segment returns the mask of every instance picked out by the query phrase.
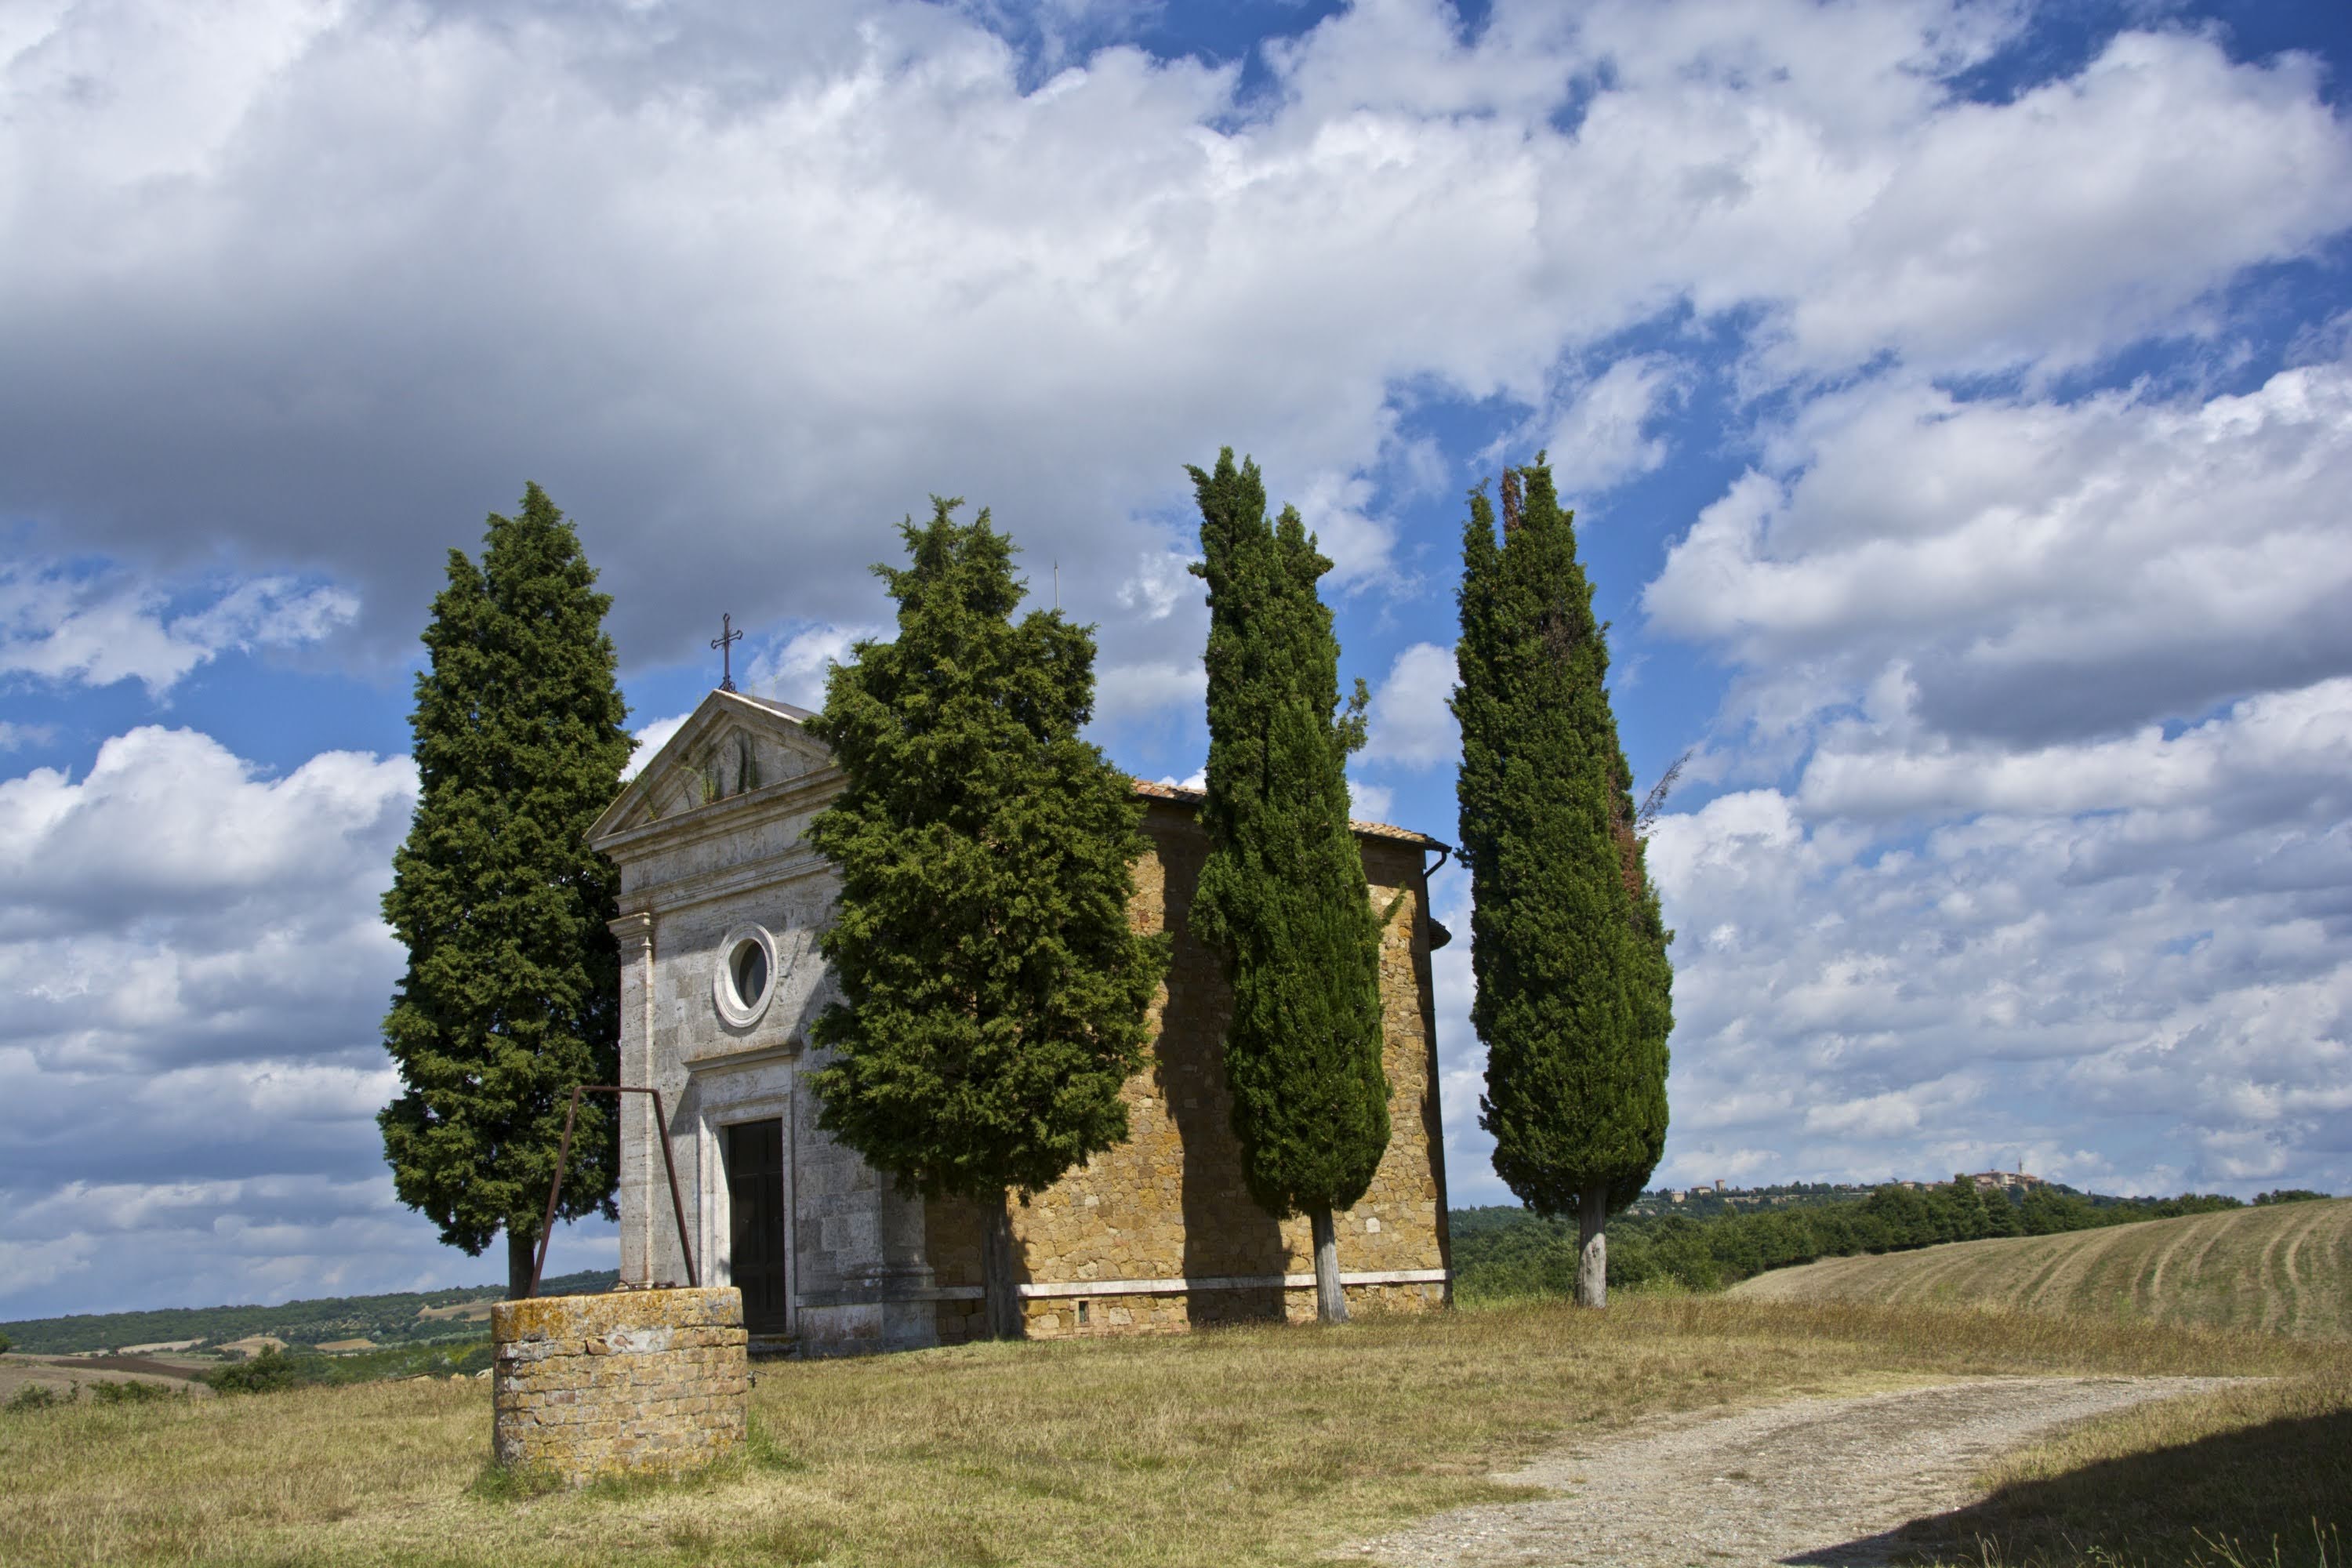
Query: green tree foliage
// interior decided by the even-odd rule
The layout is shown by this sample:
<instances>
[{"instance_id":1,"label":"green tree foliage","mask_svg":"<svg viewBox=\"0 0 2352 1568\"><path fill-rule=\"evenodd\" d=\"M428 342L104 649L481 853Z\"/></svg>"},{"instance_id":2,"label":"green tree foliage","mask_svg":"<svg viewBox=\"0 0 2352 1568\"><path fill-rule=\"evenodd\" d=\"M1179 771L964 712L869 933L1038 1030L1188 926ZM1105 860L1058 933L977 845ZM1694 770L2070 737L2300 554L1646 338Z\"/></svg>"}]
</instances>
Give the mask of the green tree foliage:
<instances>
[{"instance_id":1,"label":"green tree foliage","mask_svg":"<svg viewBox=\"0 0 2352 1568\"><path fill-rule=\"evenodd\" d=\"M1458 781L1461 856L1473 879L1474 1025L1489 1055L1481 1122L1496 1138L1495 1169L1512 1191L1542 1215L1578 1215L1588 1258L1587 1305L1605 1301L1604 1216L1637 1197L1664 1150L1671 973L1656 894L1648 883L1627 770L1606 690L1608 654L1577 552L1572 514L1560 509L1541 457L1531 468L1504 474L1502 537L1483 489L1472 495L1460 598L1459 684L1454 701L1464 749Z\"/></svg>"},{"instance_id":2,"label":"green tree foliage","mask_svg":"<svg viewBox=\"0 0 2352 1568\"><path fill-rule=\"evenodd\" d=\"M829 744L848 782L809 834L842 875L835 921L820 943L845 995L817 1020L814 1038L835 1055L815 1077L823 1126L909 1188L971 1198L983 1205L990 1326L1002 1336L1019 1332L1020 1316L1011 1267L1008 1197L1033 1194L1129 1134L1121 1087L1141 1064L1149 1005L1166 965L1166 942L1129 928L1133 861L1147 849L1131 780L1082 738L1094 692L1092 632L1052 611L1011 618L1024 589L1011 569L1013 546L983 512L969 526L952 520L953 500L937 500L930 523L901 526L910 565L877 568L898 605L897 640L857 644L855 663L833 670L824 712L807 729Z\"/></svg>"},{"instance_id":3,"label":"green tree foliage","mask_svg":"<svg viewBox=\"0 0 2352 1568\"><path fill-rule=\"evenodd\" d=\"M1331 568L1291 507L1270 525L1259 471L1223 448L1213 473L1190 468L1201 510L1203 560L1192 569L1208 582L1211 628L1205 655L1210 744L1202 820L1211 847L1189 916L1191 931L1221 959L1234 998L1223 1054L1247 1182L1257 1202L1277 1216L1306 1212L1315 1230L1320 1316L1344 1320L1332 1211L1353 1205L1368 1188L1390 1137L1378 966L1379 936L1359 847L1349 826L1346 757L1363 743L1363 683L1343 713L1338 694L1338 643L1316 584Z\"/></svg>"},{"instance_id":4,"label":"green tree foliage","mask_svg":"<svg viewBox=\"0 0 2352 1568\"><path fill-rule=\"evenodd\" d=\"M241 1362L230 1363L206 1374L204 1381L221 1394L248 1394L281 1392L310 1383L300 1361L284 1354L276 1346L265 1346L258 1353Z\"/></svg>"},{"instance_id":5,"label":"green tree foliage","mask_svg":"<svg viewBox=\"0 0 2352 1568\"><path fill-rule=\"evenodd\" d=\"M2022 1221L2017 1205L2008 1197L2006 1189L1981 1189L1979 1198L1985 1220L1985 1235L1994 1237L2012 1237L2024 1235Z\"/></svg>"},{"instance_id":6,"label":"green tree foliage","mask_svg":"<svg viewBox=\"0 0 2352 1568\"><path fill-rule=\"evenodd\" d=\"M91 1391L94 1403L103 1405L148 1404L188 1397L188 1387L184 1383L172 1386L143 1381L101 1381L92 1384Z\"/></svg>"},{"instance_id":7,"label":"green tree foliage","mask_svg":"<svg viewBox=\"0 0 2352 1568\"><path fill-rule=\"evenodd\" d=\"M480 566L453 549L425 638L430 664L417 678L412 725L421 795L383 908L410 958L383 1028L405 1089L378 1117L398 1196L438 1224L443 1241L478 1256L504 1230L510 1292L526 1288L572 1086L616 1080L618 958L607 923L614 912L616 872L586 844L586 831L615 794L632 747L603 617L609 606L572 526L535 484L516 517L490 516ZM607 1102L591 1097L583 1105L558 1215L610 1215L617 1169L616 1121Z\"/></svg>"},{"instance_id":8,"label":"green tree foliage","mask_svg":"<svg viewBox=\"0 0 2352 1568\"><path fill-rule=\"evenodd\" d=\"M2027 1235L2056 1234L2091 1227L2098 1223L2094 1207L2079 1195L2061 1192L2048 1185L2035 1186L2025 1194L2021 1205L2021 1217Z\"/></svg>"},{"instance_id":9,"label":"green tree foliage","mask_svg":"<svg viewBox=\"0 0 2352 1568\"><path fill-rule=\"evenodd\" d=\"M2267 1206L2279 1204L2326 1200L2330 1194L2309 1189L2280 1189L2258 1194L2252 1203L2257 1206Z\"/></svg>"}]
</instances>

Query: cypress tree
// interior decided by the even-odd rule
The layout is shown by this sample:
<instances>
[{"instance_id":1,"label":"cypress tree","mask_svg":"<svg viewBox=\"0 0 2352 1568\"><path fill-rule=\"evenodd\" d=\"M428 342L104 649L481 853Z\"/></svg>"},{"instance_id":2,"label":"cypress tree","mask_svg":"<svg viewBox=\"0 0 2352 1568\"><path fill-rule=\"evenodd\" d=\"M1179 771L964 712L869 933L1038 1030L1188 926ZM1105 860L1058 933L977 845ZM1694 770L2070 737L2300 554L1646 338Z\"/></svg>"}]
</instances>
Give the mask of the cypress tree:
<instances>
[{"instance_id":1,"label":"cypress tree","mask_svg":"<svg viewBox=\"0 0 2352 1568\"><path fill-rule=\"evenodd\" d=\"M1472 494L1465 533L1454 710L1464 747L1458 780L1460 855L1473 879L1474 1025L1488 1054L1480 1122L1496 1137L1495 1170L1539 1215L1579 1218L1579 1301L1605 1305L1605 1216L1638 1196L1664 1150L1671 973L1656 893L1648 882L1630 783L1607 693L1605 629L1593 619L1591 585L1578 560L1572 514L1559 508L1542 457L1503 479L1504 528L1499 542L1484 486Z\"/></svg>"},{"instance_id":2,"label":"cypress tree","mask_svg":"<svg viewBox=\"0 0 2352 1568\"><path fill-rule=\"evenodd\" d=\"M603 617L609 607L571 524L534 483L516 517L489 516L480 566L455 549L425 634L429 666L417 676L412 725L421 794L383 909L409 959L383 1029L404 1089L377 1118L399 1198L439 1225L442 1241L478 1256L504 1230L511 1295L526 1289L572 1086L616 1080L619 967L613 934L617 874L586 842L586 831L615 794L632 747ZM618 1125L607 1103L583 1103L557 1214L614 1213Z\"/></svg>"},{"instance_id":3,"label":"cypress tree","mask_svg":"<svg viewBox=\"0 0 2352 1568\"><path fill-rule=\"evenodd\" d=\"M1191 929L1221 960L1234 998L1223 1056L1247 1182L1256 1201L1277 1217L1306 1212L1314 1232L1318 1314L1325 1322L1346 1321L1332 1212L1353 1205L1368 1188L1390 1137L1378 966L1378 931L1359 847L1349 826L1345 759L1363 742L1363 683L1343 714L1338 694L1338 643L1316 584L1331 567L1291 507L1269 525L1259 470L1223 449L1213 474L1190 468L1202 513L1202 561L1192 569L1208 582L1211 626L1205 657L1210 746L1202 820L1211 847L1190 913Z\"/></svg>"},{"instance_id":4,"label":"cypress tree","mask_svg":"<svg viewBox=\"0 0 2352 1568\"><path fill-rule=\"evenodd\" d=\"M910 565L877 568L898 604L897 640L857 644L854 662L831 672L824 712L806 728L831 746L847 786L813 825L810 839L842 875L835 922L820 942L845 997L824 1011L813 1032L833 1058L814 1077L822 1126L910 1189L981 1203L988 1322L999 1338L1020 1333L1008 1207L1129 1134L1122 1085L1141 1066L1148 1007L1166 965L1166 939L1138 935L1128 921L1134 860L1147 849L1131 780L1078 735L1092 712L1094 636L1054 611L1011 619L1024 587L1012 574L1013 543L982 513L967 527L937 498L930 523L901 525Z\"/></svg>"}]
</instances>

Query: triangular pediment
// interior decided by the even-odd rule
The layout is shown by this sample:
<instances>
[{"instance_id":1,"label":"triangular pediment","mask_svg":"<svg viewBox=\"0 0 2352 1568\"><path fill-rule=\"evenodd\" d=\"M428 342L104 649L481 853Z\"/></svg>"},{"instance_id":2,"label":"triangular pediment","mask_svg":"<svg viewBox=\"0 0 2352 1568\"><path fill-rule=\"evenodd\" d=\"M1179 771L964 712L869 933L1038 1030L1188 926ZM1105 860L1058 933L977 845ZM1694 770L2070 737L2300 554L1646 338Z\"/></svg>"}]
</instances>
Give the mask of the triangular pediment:
<instances>
[{"instance_id":1,"label":"triangular pediment","mask_svg":"<svg viewBox=\"0 0 2352 1568\"><path fill-rule=\"evenodd\" d=\"M646 763L589 831L592 845L697 815L752 794L770 791L833 769L830 750L802 729L806 710L735 692L714 690Z\"/></svg>"}]
</instances>

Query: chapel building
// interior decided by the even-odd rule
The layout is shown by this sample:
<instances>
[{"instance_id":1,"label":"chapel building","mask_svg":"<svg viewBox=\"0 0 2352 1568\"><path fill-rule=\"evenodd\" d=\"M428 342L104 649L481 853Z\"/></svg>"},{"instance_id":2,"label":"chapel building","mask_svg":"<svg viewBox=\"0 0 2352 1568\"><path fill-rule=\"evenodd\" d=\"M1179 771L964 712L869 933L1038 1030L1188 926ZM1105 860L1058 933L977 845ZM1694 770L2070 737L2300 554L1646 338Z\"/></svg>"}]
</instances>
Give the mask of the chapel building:
<instances>
[{"instance_id":1,"label":"chapel building","mask_svg":"<svg viewBox=\"0 0 2352 1568\"><path fill-rule=\"evenodd\" d=\"M979 1209L967 1202L911 1196L817 1127L817 1107L801 1078L825 1059L809 1029L837 992L814 942L831 918L838 878L804 834L845 782L825 747L802 729L805 710L719 689L658 750L594 826L590 840L620 868L621 1083L659 1089L676 1168L675 1207L651 1096L625 1095L621 1102L621 1279L628 1287L687 1282L678 1219L703 1283L740 1287L753 1342L819 1354L935 1345L982 1332ZM1127 1088L1130 1136L1013 1210L1014 1266L1031 1336L1180 1330L1197 1323L1314 1316L1311 1238L1305 1217L1276 1222L1246 1192L1221 1058L1231 998L1213 955L1188 936L1185 916L1208 846L1195 817L1201 793L1138 782L1150 850L1137 861L1132 917L1139 929L1174 932L1171 965L1152 1010L1153 1043ZM1392 1137L1367 1194L1337 1219L1340 1264L1351 1310L1427 1310L1449 1300L1451 1279L1430 954L1449 937L1427 912L1427 875L1446 847L1424 835L1380 824L1354 824L1381 931L1381 972Z\"/></svg>"}]
</instances>

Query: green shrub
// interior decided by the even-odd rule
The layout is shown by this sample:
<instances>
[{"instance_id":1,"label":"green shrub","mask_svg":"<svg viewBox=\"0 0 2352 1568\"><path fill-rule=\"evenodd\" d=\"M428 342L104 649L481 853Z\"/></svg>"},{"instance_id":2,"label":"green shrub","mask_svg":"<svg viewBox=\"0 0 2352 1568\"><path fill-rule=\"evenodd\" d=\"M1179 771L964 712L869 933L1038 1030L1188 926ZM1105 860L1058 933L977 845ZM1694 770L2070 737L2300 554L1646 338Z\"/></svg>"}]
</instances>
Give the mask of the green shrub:
<instances>
[{"instance_id":1,"label":"green shrub","mask_svg":"<svg viewBox=\"0 0 2352 1568\"><path fill-rule=\"evenodd\" d=\"M20 1388L3 1408L11 1413L22 1413L49 1409L60 1405L72 1403L78 1397L79 1384L72 1384L65 1394L59 1395L52 1386L34 1383Z\"/></svg>"},{"instance_id":2,"label":"green shrub","mask_svg":"<svg viewBox=\"0 0 2352 1568\"><path fill-rule=\"evenodd\" d=\"M317 1380L314 1369L305 1364L310 1358L300 1360L284 1355L276 1346L269 1346L244 1362L225 1366L207 1375L205 1381L219 1394L278 1392Z\"/></svg>"},{"instance_id":3,"label":"green shrub","mask_svg":"<svg viewBox=\"0 0 2352 1568\"><path fill-rule=\"evenodd\" d=\"M143 1404L187 1397L186 1388L172 1389L161 1384L139 1381L127 1380L119 1382L101 1382L93 1384L91 1391L94 1401L100 1405Z\"/></svg>"}]
</instances>

